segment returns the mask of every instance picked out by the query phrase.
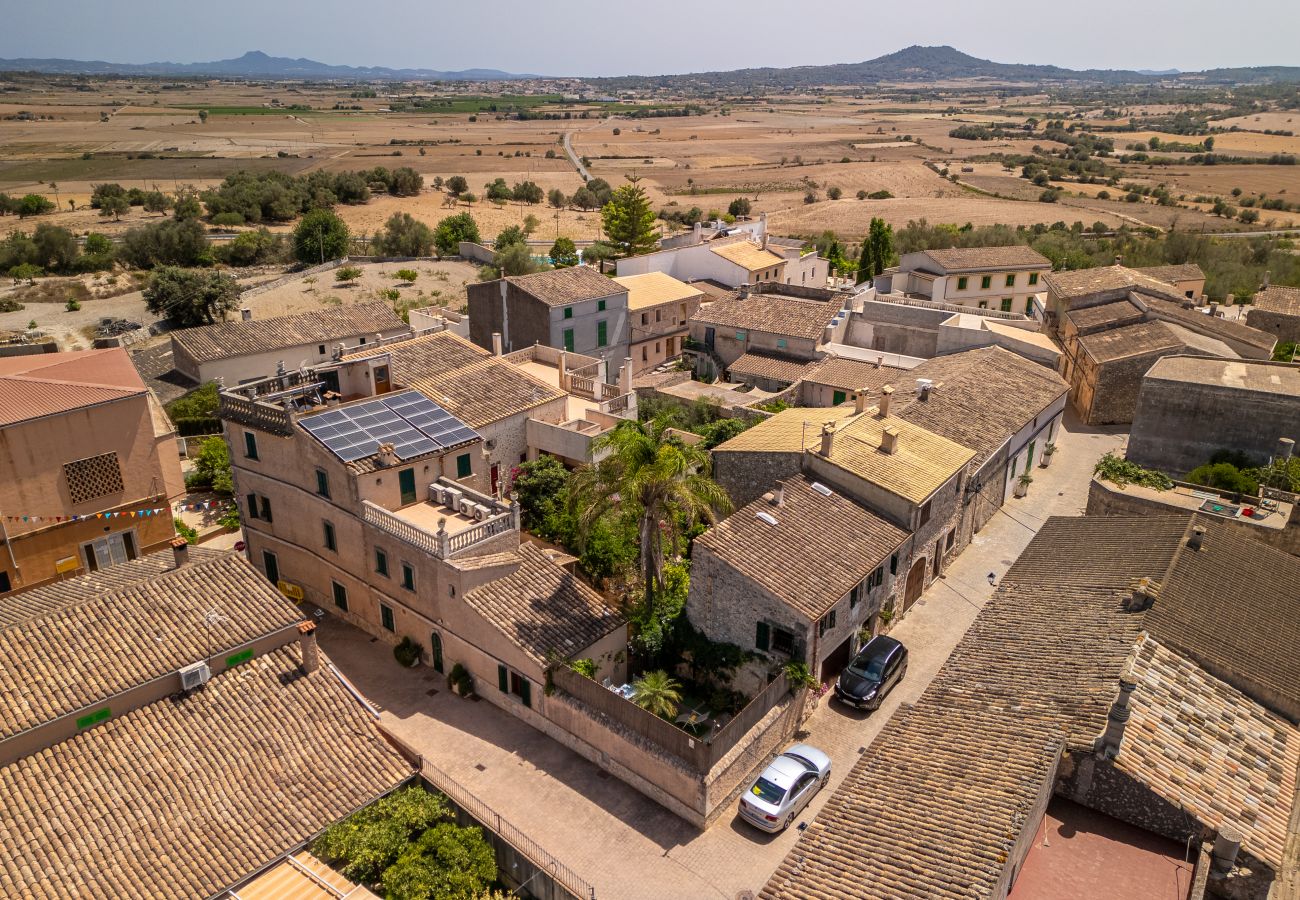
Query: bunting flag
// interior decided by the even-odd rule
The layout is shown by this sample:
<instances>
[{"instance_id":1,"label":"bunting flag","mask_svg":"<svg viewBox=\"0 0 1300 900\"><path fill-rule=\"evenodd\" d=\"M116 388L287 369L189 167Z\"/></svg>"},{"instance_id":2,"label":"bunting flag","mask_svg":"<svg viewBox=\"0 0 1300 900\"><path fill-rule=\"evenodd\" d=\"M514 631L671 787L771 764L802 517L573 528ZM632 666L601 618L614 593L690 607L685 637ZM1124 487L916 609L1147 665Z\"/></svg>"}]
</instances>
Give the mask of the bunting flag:
<instances>
[{"instance_id":1,"label":"bunting flag","mask_svg":"<svg viewBox=\"0 0 1300 900\"><path fill-rule=\"evenodd\" d=\"M185 511L222 510L235 508L232 500L207 500L205 501L181 502L169 507L154 507L79 515L4 515L3 519L8 522L19 522L35 524L72 522L95 519L111 519L124 517L135 518L149 517L167 514L175 514Z\"/></svg>"}]
</instances>

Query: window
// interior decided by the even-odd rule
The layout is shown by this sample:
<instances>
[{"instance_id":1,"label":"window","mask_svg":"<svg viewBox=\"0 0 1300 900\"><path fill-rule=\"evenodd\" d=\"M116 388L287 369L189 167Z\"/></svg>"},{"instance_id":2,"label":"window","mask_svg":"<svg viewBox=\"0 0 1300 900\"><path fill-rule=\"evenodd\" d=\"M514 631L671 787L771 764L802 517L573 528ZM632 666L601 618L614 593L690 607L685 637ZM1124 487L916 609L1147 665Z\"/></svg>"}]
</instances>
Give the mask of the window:
<instances>
[{"instance_id":1,"label":"window","mask_svg":"<svg viewBox=\"0 0 1300 900\"><path fill-rule=\"evenodd\" d=\"M922 527L929 521L931 514L931 502L927 501L920 509L920 515L918 527Z\"/></svg>"},{"instance_id":2,"label":"window","mask_svg":"<svg viewBox=\"0 0 1300 900\"><path fill-rule=\"evenodd\" d=\"M980 300L978 304L978 308L983 309L988 309L988 302L984 300Z\"/></svg>"},{"instance_id":3,"label":"window","mask_svg":"<svg viewBox=\"0 0 1300 900\"><path fill-rule=\"evenodd\" d=\"M981 289L987 289L991 287L992 279L992 275L981 276Z\"/></svg>"},{"instance_id":4,"label":"window","mask_svg":"<svg viewBox=\"0 0 1300 900\"><path fill-rule=\"evenodd\" d=\"M1012 307L1013 302L1013 298L1002 298L1000 306L1002 311L1006 312L1010 312Z\"/></svg>"},{"instance_id":5,"label":"window","mask_svg":"<svg viewBox=\"0 0 1300 900\"><path fill-rule=\"evenodd\" d=\"M882 585L884 580L884 566L882 565L875 569L868 578L867 583L867 590L870 591Z\"/></svg>"},{"instance_id":6,"label":"window","mask_svg":"<svg viewBox=\"0 0 1300 900\"><path fill-rule=\"evenodd\" d=\"M403 505L414 503L417 498L415 478L415 472L413 468L409 468L399 472L400 501Z\"/></svg>"},{"instance_id":7,"label":"window","mask_svg":"<svg viewBox=\"0 0 1300 900\"><path fill-rule=\"evenodd\" d=\"M764 622L758 622L756 625L756 634L755 645L758 650L767 651L770 647L770 628L768 624Z\"/></svg>"},{"instance_id":8,"label":"window","mask_svg":"<svg viewBox=\"0 0 1300 900\"><path fill-rule=\"evenodd\" d=\"M263 557L264 569L268 579L274 584L278 583L279 579L278 559L276 555L270 551L264 550L262 554Z\"/></svg>"},{"instance_id":9,"label":"window","mask_svg":"<svg viewBox=\"0 0 1300 900\"><path fill-rule=\"evenodd\" d=\"M315 471L316 477L316 493L325 498L330 498L330 491L328 474L323 470L318 469Z\"/></svg>"},{"instance_id":10,"label":"window","mask_svg":"<svg viewBox=\"0 0 1300 900\"><path fill-rule=\"evenodd\" d=\"M502 693L508 693L517 696L525 707L531 707L531 682L523 676L506 668L506 666L498 664L498 686Z\"/></svg>"},{"instance_id":11,"label":"window","mask_svg":"<svg viewBox=\"0 0 1300 900\"><path fill-rule=\"evenodd\" d=\"M1005 282L1005 287L1014 287L1016 278L1015 273L1006 275Z\"/></svg>"},{"instance_id":12,"label":"window","mask_svg":"<svg viewBox=\"0 0 1300 900\"><path fill-rule=\"evenodd\" d=\"M573 307L565 307L563 310L563 319L573 319Z\"/></svg>"},{"instance_id":13,"label":"window","mask_svg":"<svg viewBox=\"0 0 1300 900\"><path fill-rule=\"evenodd\" d=\"M771 636L771 648L773 651L783 653L787 655L793 655L794 649L794 637L792 633L779 628L773 628Z\"/></svg>"},{"instance_id":14,"label":"window","mask_svg":"<svg viewBox=\"0 0 1300 900\"><path fill-rule=\"evenodd\" d=\"M102 537L83 545L88 571L93 572L136 559L134 535L130 532L123 532Z\"/></svg>"},{"instance_id":15,"label":"window","mask_svg":"<svg viewBox=\"0 0 1300 900\"><path fill-rule=\"evenodd\" d=\"M890 562L890 575L896 575L898 570L899 554L895 553L891 555Z\"/></svg>"},{"instance_id":16,"label":"window","mask_svg":"<svg viewBox=\"0 0 1300 900\"><path fill-rule=\"evenodd\" d=\"M1032 297L1026 300L1025 315L1032 318L1034 311L1034 301Z\"/></svg>"},{"instance_id":17,"label":"window","mask_svg":"<svg viewBox=\"0 0 1300 900\"><path fill-rule=\"evenodd\" d=\"M641 322L642 326L646 326L648 323L648 313L641 313Z\"/></svg>"},{"instance_id":18,"label":"window","mask_svg":"<svg viewBox=\"0 0 1300 900\"><path fill-rule=\"evenodd\" d=\"M641 354L643 362L648 361L648 353L647 346L643 345L641 349L642 350Z\"/></svg>"},{"instance_id":19,"label":"window","mask_svg":"<svg viewBox=\"0 0 1300 900\"><path fill-rule=\"evenodd\" d=\"M859 583L852 588L850 592L850 608L853 609L860 601L864 592L864 588L862 583Z\"/></svg>"},{"instance_id":20,"label":"window","mask_svg":"<svg viewBox=\"0 0 1300 900\"><path fill-rule=\"evenodd\" d=\"M742 342L746 340L746 332L741 330L735 331L735 339Z\"/></svg>"},{"instance_id":21,"label":"window","mask_svg":"<svg viewBox=\"0 0 1300 900\"><path fill-rule=\"evenodd\" d=\"M333 601L336 607L344 612L348 611L348 601L347 588L337 582L333 581L331 583L332 587Z\"/></svg>"},{"instance_id":22,"label":"window","mask_svg":"<svg viewBox=\"0 0 1300 900\"><path fill-rule=\"evenodd\" d=\"M606 300L603 299L598 301L598 311L606 311Z\"/></svg>"},{"instance_id":23,"label":"window","mask_svg":"<svg viewBox=\"0 0 1300 900\"><path fill-rule=\"evenodd\" d=\"M251 519L258 519L259 515L258 496L254 493L247 494L248 514Z\"/></svg>"},{"instance_id":24,"label":"window","mask_svg":"<svg viewBox=\"0 0 1300 900\"><path fill-rule=\"evenodd\" d=\"M833 393L833 406L837 406L846 402L847 398L846 391L836 390Z\"/></svg>"},{"instance_id":25,"label":"window","mask_svg":"<svg viewBox=\"0 0 1300 900\"><path fill-rule=\"evenodd\" d=\"M472 469L471 456L468 452L457 456L457 477L461 478L472 476Z\"/></svg>"},{"instance_id":26,"label":"window","mask_svg":"<svg viewBox=\"0 0 1300 900\"><path fill-rule=\"evenodd\" d=\"M261 495L261 518L270 523L273 521L271 509L271 504L269 498Z\"/></svg>"},{"instance_id":27,"label":"window","mask_svg":"<svg viewBox=\"0 0 1300 900\"><path fill-rule=\"evenodd\" d=\"M574 334L574 329L565 329L563 333L563 339L564 349L569 352L573 352L575 347Z\"/></svg>"},{"instance_id":28,"label":"window","mask_svg":"<svg viewBox=\"0 0 1300 900\"><path fill-rule=\"evenodd\" d=\"M120 465L116 452L111 452L63 464L63 469L71 500L75 505L97 498L121 492L125 489Z\"/></svg>"},{"instance_id":29,"label":"window","mask_svg":"<svg viewBox=\"0 0 1300 900\"><path fill-rule=\"evenodd\" d=\"M402 587L409 591L415 592L415 573L413 567L408 563L402 562Z\"/></svg>"},{"instance_id":30,"label":"window","mask_svg":"<svg viewBox=\"0 0 1300 900\"><path fill-rule=\"evenodd\" d=\"M323 521L324 547L331 552L337 552L337 544L335 530L333 524L328 521Z\"/></svg>"},{"instance_id":31,"label":"window","mask_svg":"<svg viewBox=\"0 0 1300 900\"><path fill-rule=\"evenodd\" d=\"M818 626L818 631L819 637L823 636L827 630L834 630L836 623L836 610L831 610L828 614L821 619Z\"/></svg>"},{"instance_id":32,"label":"window","mask_svg":"<svg viewBox=\"0 0 1300 900\"><path fill-rule=\"evenodd\" d=\"M656 354L659 354L661 350L661 342L657 341L655 343L655 350Z\"/></svg>"},{"instance_id":33,"label":"window","mask_svg":"<svg viewBox=\"0 0 1300 900\"><path fill-rule=\"evenodd\" d=\"M385 577L389 576L388 558L386 552L382 549L376 548L375 553L375 570L377 574Z\"/></svg>"},{"instance_id":34,"label":"window","mask_svg":"<svg viewBox=\"0 0 1300 900\"><path fill-rule=\"evenodd\" d=\"M394 616L392 608L381 602L379 605L382 627L391 632L395 632L395 627Z\"/></svg>"},{"instance_id":35,"label":"window","mask_svg":"<svg viewBox=\"0 0 1300 900\"><path fill-rule=\"evenodd\" d=\"M249 459L255 460L259 459L256 436L253 432L245 430L244 434L245 444L245 456Z\"/></svg>"},{"instance_id":36,"label":"window","mask_svg":"<svg viewBox=\"0 0 1300 900\"><path fill-rule=\"evenodd\" d=\"M325 356L326 349L325 344L318 345L318 355Z\"/></svg>"},{"instance_id":37,"label":"window","mask_svg":"<svg viewBox=\"0 0 1300 900\"><path fill-rule=\"evenodd\" d=\"M968 287L968 277L963 276L958 278L957 283L957 290L966 290Z\"/></svg>"},{"instance_id":38,"label":"window","mask_svg":"<svg viewBox=\"0 0 1300 900\"><path fill-rule=\"evenodd\" d=\"M783 349L787 347L787 341L783 338L778 338L777 342L777 346L779 349Z\"/></svg>"},{"instance_id":39,"label":"window","mask_svg":"<svg viewBox=\"0 0 1300 900\"><path fill-rule=\"evenodd\" d=\"M597 322L597 347L603 347L607 345L607 322L602 320Z\"/></svg>"},{"instance_id":40,"label":"window","mask_svg":"<svg viewBox=\"0 0 1300 900\"><path fill-rule=\"evenodd\" d=\"M951 529L948 533L945 542L945 552L952 550L955 544L955 529Z\"/></svg>"},{"instance_id":41,"label":"window","mask_svg":"<svg viewBox=\"0 0 1300 900\"><path fill-rule=\"evenodd\" d=\"M1031 286L1037 285L1039 280L1039 273L1033 272L1029 273L1028 280L1028 284Z\"/></svg>"},{"instance_id":42,"label":"window","mask_svg":"<svg viewBox=\"0 0 1300 900\"><path fill-rule=\"evenodd\" d=\"M657 309L655 311L655 317L656 323L661 322L661 310Z\"/></svg>"}]
</instances>

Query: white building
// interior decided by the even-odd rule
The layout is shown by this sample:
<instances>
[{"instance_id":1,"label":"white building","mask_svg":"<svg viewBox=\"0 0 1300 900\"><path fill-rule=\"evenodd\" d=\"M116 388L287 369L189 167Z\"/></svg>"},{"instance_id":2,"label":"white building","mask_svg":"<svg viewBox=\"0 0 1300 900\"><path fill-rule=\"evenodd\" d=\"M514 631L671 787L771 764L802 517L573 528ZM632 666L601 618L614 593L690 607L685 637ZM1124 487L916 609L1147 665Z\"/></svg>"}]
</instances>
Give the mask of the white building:
<instances>
[{"instance_id":1,"label":"white building","mask_svg":"<svg viewBox=\"0 0 1300 900\"><path fill-rule=\"evenodd\" d=\"M894 294L941 303L1022 314L1032 318L1041 319L1045 293L1044 276L1052 270L1051 262L1027 245L997 247L961 248L919 251L903 255L898 266L886 270L872 281L879 294Z\"/></svg>"}]
</instances>

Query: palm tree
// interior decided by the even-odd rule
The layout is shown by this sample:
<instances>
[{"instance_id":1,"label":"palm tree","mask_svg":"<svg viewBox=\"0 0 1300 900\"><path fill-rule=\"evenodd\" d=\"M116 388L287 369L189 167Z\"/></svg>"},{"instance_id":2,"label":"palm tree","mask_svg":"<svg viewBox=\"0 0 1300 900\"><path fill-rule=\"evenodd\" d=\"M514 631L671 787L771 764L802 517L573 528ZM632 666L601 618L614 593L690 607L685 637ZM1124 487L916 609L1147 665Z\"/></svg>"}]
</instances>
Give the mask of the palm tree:
<instances>
[{"instance_id":1,"label":"palm tree","mask_svg":"<svg viewBox=\"0 0 1300 900\"><path fill-rule=\"evenodd\" d=\"M651 713L662 718L671 719L676 715L681 698L679 683L670 677L666 671L658 670L645 673L632 683L632 702Z\"/></svg>"},{"instance_id":2,"label":"palm tree","mask_svg":"<svg viewBox=\"0 0 1300 900\"><path fill-rule=\"evenodd\" d=\"M668 422L662 418L649 422L624 421L592 443L593 456L609 451L599 462L582 466L574 473L569 501L576 521L578 546L582 549L594 526L608 515L632 514L638 519L640 569L648 609L655 610L655 599L664 587L665 546L676 552L683 531L700 522L711 524L732 508L726 492L709 476L710 460L709 453L667 436Z\"/></svg>"}]
</instances>

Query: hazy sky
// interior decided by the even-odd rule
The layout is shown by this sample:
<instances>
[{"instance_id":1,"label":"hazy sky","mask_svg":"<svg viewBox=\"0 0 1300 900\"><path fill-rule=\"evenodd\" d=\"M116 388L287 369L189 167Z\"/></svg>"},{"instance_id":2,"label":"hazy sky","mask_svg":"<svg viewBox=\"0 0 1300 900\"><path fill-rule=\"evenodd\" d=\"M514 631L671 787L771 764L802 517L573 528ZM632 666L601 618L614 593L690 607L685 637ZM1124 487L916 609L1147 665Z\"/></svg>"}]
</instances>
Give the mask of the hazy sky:
<instances>
[{"instance_id":1,"label":"hazy sky","mask_svg":"<svg viewBox=\"0 0 1300 900\"><path fill-rule=\"evenodd\" d=\"M650 74L863 61L913 44L946 45L995 61L1052 64L1073 68L1194 69L1246 65L1300 65L1300 5L1294 0L1090 0L1082 4L1045 0L919 0L913 3L872 0L603 0L217 0L0 0L0 57L59 57L127 62L189 62L228 58L256 49L278 56L306 57L329 63L452 70L477 67L560 75Z\"/></svg>"}]
</instances>

